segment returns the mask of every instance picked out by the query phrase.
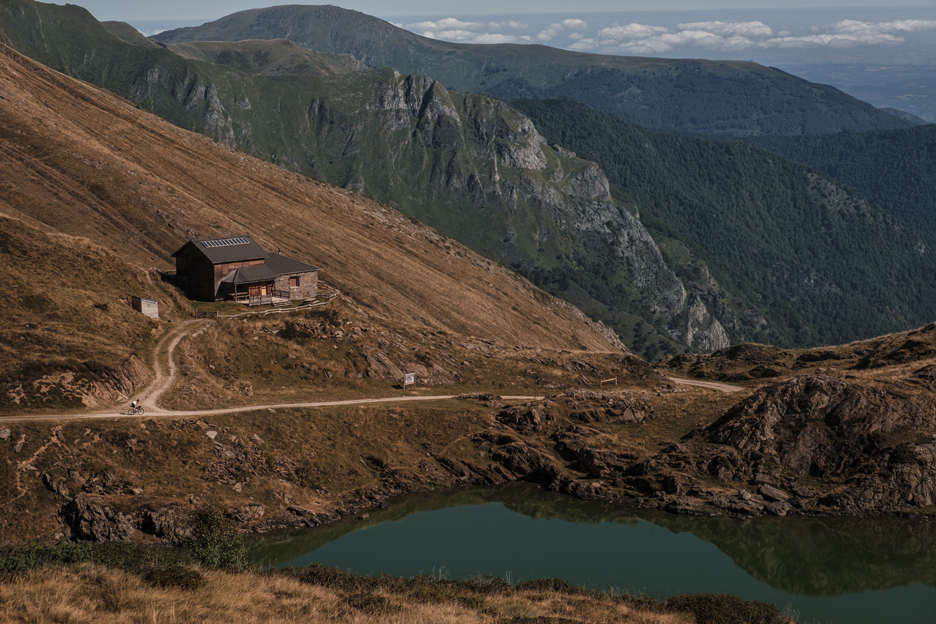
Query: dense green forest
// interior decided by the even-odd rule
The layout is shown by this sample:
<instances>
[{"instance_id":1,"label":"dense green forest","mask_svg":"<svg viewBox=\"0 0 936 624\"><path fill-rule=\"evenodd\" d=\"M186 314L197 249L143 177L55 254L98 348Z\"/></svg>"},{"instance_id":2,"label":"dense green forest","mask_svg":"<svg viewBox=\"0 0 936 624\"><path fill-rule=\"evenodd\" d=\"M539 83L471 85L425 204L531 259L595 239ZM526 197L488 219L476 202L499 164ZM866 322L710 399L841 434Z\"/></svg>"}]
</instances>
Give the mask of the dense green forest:
<instances>
[{"instance_id":1,"label":"dense green forest","mask_svg":"<svg viewBox=\"0 0 936 624\"><path fill-rule=\"evenodd\" d=\"M810 328L825 342L842 342L898 330L932 321L936 290L932 279L936 255L927 252L917 231L854 194L842 190L828 177L774 154L746 144L667 134L641 128L613 115L601 113L566 97L548 100L512 100L510 105L528 115L551 143L557 143L601 165L614 185L640 208L643 222L656 235L678 238L702 257L723 287L753 305L774 325L797 328L797 315L806 323L786 336L794 344L810 343Z\"/></svg>"},{"instance_id":2,"label":"dense green forest","mask_svg":"<svg viewBox=\"0 0 936 624\"><path fill-rule=\"evenodd\" d=\"M860 129L885 123L889 128L905 128L910 124L894 116L893 121L880 118L881 113L865 103L843 98L841 93L831 87L811 83L793 84L800 80L780 71L717 73L701 61L684 60L665 71L624 72L618 69L598 69L569 76L557 83L537 86L521 78L478 87L500 97L538 99L568 96L597 110L615 114L644 127L682 132L736 137L769 135L798 135L836 132L842 128Z\"/></svg>"},{"instance_id":3,"label":"dense green forest","mask_svg":"<svg viewBox=\"0 0 936 624\"><path fill-rule=\"evenodd\" d=\"M917 230L925 238L928 247L936 247L936 146L936 125L931 124L904 130L878 131L861 133L843 132L829 135L794 137L752 137L744 141L822 171L843 185L858 192L889 213L898 217Z\"/></svg>"}]
</instances>

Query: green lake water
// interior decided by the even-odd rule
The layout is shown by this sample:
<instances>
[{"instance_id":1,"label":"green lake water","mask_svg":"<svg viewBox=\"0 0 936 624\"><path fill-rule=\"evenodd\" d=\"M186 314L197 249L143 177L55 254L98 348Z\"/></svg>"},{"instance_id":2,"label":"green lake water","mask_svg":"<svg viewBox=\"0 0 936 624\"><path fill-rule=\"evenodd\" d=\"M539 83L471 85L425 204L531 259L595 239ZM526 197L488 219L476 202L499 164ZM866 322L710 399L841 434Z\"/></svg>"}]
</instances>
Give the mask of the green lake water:
<instances>
[{"instance_id":1,"label":"green lake water","mask_svg":"<svg viewBox=\"0 0 936 624\"><path fill-rule=\"evenodd\" d=\"M928 624L936 623L936 521L887 518L857 519L762 518L746 521L720 517L693 517L614 507L514 486L500 489L466 490L416 497L374 512L365 520L346 520L329 526L260 538L251 550L254 560L267 566L300 566L316 562L362 574L406 576L427 574L455 579L494 574L513 582L542 578L558 578L595 590L649 594L660 599L682 593L723 593L775 604L802 623L849 624L898 622Z\"/></svg>"}]
</instances>

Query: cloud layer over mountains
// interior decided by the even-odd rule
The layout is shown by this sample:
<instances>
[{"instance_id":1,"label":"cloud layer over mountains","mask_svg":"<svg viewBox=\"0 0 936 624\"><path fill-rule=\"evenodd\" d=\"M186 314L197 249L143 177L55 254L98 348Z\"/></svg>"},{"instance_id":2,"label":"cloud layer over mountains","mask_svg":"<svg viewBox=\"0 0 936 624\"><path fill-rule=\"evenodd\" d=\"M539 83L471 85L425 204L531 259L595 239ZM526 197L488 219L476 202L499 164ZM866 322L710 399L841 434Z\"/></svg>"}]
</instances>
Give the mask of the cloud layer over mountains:
<instances>
[{"instance_id":1,"label":"cloud layer over mountains","mask_svg":"<svg viewBox=\"0 0 936 624\"><path fill-rule=\"evenodd\" d=\"M577 51L632 55L659 55L683 49L698 49L723 52L747 52L757 50L824 49L843 49L873 46L901 46L912 35L936 35L936 20L908 19L875 22L845 19L828 24L803 28L773 27L763 21L699 21L679 23L674 26L632 22L624 24L598 25L579 18L567 18L540 26L518 21L465 21L451 17L443 19L396 24L413 32L431 38L463 43L540 43Z\"/></svg>"}]
</instances>

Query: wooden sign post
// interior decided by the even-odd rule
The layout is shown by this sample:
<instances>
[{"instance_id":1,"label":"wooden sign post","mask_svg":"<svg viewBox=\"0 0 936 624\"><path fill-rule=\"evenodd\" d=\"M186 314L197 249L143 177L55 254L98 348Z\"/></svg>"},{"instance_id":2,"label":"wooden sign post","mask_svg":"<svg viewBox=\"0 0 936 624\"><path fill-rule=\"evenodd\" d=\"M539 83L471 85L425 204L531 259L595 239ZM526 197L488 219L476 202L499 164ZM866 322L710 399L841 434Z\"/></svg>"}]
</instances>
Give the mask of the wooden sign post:
<instances>
[{"instance_id":1,"label":"wooden sign post","mask_svg":"<svg viewBox=\"0 0 936 624\"><path fill-rule=\"evenodd\" d=\"M411 373L406 373L404 377L404 383L403 385L404 389L409 385L415 385L415 374Z\"/></svg>"}]
</instances>

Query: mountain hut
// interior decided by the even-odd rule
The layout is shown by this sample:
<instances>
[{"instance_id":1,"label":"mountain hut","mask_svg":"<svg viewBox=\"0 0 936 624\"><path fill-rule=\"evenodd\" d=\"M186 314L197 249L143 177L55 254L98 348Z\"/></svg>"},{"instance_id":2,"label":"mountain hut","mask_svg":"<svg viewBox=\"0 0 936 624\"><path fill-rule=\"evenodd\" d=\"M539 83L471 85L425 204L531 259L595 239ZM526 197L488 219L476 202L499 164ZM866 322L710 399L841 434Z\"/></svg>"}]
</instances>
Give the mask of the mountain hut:
<instances>
[{"instance_id":1,"label":"mountain hut","mask_svg":"<svg viewBox=\"0 0 936 624\"><path fill-rule=\"evenodd\" d=\"M171 256L176 260L176 283L191 299L207 301L223 299L233 299L246 302L251 305L286 303L291 300L314 299L317 293L319 268L287 257L278 253L266 252L248 234L230 237L190 240Z\"/></svg>"}]
</instances>

